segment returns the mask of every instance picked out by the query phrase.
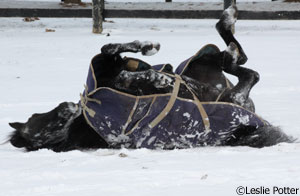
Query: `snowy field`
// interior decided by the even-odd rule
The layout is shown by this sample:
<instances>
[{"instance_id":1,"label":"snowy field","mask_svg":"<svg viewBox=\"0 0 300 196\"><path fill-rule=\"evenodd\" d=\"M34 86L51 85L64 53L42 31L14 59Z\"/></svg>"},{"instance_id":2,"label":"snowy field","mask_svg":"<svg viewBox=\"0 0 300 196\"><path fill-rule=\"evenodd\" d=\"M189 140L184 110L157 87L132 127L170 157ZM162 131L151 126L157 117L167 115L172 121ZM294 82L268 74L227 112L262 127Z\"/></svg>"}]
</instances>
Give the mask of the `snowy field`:
<instances>
[{"instance_id":1,"label":"snowy field","mask_svg":"<svg viewBox=\"0 0 300 196\"><path fill-rule=\"evenodd\" d=\"M259 188L263 186L272 190L274 186L300 188L300 143L294 144L282 144L261 149L245 147L209 147L183 150L163 151L153 151L144 149L134 150L121 150L73 151L65 153L56 153L46 150L27 153L8 144L0 145L0 196L80 196L84 195L91 196L123 196L198 195L235 196L237 187ZM224 49L225 45L213 27L217 20L195 20L113 19L114 23L104 23L104 35L95 35L91 33L91 19L42 19L38 21L26 23L20 18L0 18L0 92L0 141L4 142L12 130L7 122L24 121L34 112L46 112L65 100L77 102L85 81L90 59L97 53L103 44L111 42L129 42L137 39L159 41L162 46L159 53L151 57L134 56L153 64L169 62L175 66L192 55L205 44L213 43ZM300 138L299 102L300 98L299 76L300 70L299 56L300 46L300 21L237 21L236 34L249 58L247 66L258 71L262 79L254 88L251 95L256 104L257 113L275 125L281 126L284 131L296 138ZM46 28L55 30L55 32L45 32ZM280 195L273 192L269 195Z\"/></svg>"},{"instance_id":2,"label":"snowy field","mask_svg":"<svg viewBox=\"0 0 300 196\"><path fill-rule=\"evenodd\" d=\"M165 0L105 0L105 2L165 2ZM218 2L222 3L225 1L223 0L172 0L172 2L205 2ZM238 2L269 2L272 0L238 0ZM54 2L59 2L62 0L16 0L19 1L37 1ZM83 2L92 2L92 0L80 0Z\"/></svg>"}]
</instances>

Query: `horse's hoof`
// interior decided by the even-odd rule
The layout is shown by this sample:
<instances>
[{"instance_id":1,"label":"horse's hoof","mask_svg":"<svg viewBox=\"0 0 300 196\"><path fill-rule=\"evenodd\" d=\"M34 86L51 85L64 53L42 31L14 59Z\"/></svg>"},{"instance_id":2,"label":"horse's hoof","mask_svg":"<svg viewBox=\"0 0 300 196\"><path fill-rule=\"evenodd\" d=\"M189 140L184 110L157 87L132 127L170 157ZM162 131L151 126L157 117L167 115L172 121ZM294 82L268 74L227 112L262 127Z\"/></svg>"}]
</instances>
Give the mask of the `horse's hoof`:
<instances>
[{"instance_id":1,"label":"horse's hoof","mask_svg":"<svg viewBox=\"0 0 300 196\"><path fill-rule=\"evenodd\" d=\"M160 44L158 42L154 42L144 41L146 42L142 42L141 45L141 49L142 55L149 56L151 56L155 54L159 51L160 47Z\"/></svg>"},{"instance_id":2,"label":"horse's hoof","mask_svg":"<svg viewBox=\"0 0 300 196\"><path fill-rule=\"evenodd\" d=\"M220 20L222 24L226 30L230 30L232 25L236 23L237 19L238 11L236 6L234 5L231 6L224 10Z\"/></svg>"}]
</instances>

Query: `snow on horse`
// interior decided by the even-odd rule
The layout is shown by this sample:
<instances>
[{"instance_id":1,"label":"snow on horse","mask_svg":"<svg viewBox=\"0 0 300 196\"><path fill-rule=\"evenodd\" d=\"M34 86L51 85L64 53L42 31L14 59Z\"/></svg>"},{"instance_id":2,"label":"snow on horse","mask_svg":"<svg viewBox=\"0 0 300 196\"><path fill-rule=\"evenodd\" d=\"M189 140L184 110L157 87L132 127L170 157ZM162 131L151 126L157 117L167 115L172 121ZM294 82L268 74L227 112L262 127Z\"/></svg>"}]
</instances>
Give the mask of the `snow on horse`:
<instances>
[{"instance_id":1,"label":"snow on horse","mask_svg":"<svg viewBox=\"0 0 300 196\"><path fill-rule=\"evenodd\" d=\"M223 145L245 145L255 147L269 146L282 142L291 142L292 139L257 115L252 101L249 97L250 90L259 80L258 72L239 66L246 63L247 58L240 44L234 37L231 31L231 25L235 23L237 15L237 9L233 6L224 11L216 27L227 46L227 50L221 51L214 45L206 45L192 57L181 63L174 72L171 65L167 64L152 66L141 60L132 58L120 57L122 52L140 52L144 55L153 55L161 48L158 43L136 41L124 44L108 44L102 47L101 52L92 59L89 70L85 89L78 104L67 102L62 103L52 111L42 114L35 114L25 123L9 123L15 129L10 138L10 142L17 147L25 147L28 151L46 148L56 151L66 151L76 149L107 148L134 148L167 149L196 147L210 145L214 146ZM235 86L224 76L223 71L238 77L239 81Z\"/></svg>"}]
</instances>

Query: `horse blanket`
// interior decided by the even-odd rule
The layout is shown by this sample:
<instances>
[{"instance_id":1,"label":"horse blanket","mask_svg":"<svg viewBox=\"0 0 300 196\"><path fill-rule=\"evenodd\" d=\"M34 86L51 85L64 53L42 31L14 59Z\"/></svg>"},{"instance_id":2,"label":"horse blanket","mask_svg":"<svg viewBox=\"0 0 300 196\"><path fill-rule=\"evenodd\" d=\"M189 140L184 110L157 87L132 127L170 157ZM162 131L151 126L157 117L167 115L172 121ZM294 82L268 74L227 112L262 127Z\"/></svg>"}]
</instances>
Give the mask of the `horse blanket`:
<instances>
[{"instance_id":1,"label":"horse blanket","mask_svg":"<svg viewBox=\"0 0 300 196\"><path fill-rule=\"evenodd\" d=\"M264 126L266 122L255 114L235 104L222 102L200 102L196 96L190 91L193 95L193 99L186 99L178 97L179 85L182 84L189 88L182 79L180 75L191 60L191 58L181 63L173 75L169 74L175 81L172 92L164 94L157 94L141 96L136 96L105 87L96 88L97 82L93 72L93 67L90 65L87 81L87 87L85 92L81 99L81 104L85 118L88 123L111 147L117 148L121 147L134 148L162 149L185 148L195 147L209 145L221 145L228 140L236 129L242 126L250 126L259 127ZM156 65L152 68L161 73L166 65ZM199 54L197 57L193 56L192 58L198 58Z\"/></svg>"}]
</instances>

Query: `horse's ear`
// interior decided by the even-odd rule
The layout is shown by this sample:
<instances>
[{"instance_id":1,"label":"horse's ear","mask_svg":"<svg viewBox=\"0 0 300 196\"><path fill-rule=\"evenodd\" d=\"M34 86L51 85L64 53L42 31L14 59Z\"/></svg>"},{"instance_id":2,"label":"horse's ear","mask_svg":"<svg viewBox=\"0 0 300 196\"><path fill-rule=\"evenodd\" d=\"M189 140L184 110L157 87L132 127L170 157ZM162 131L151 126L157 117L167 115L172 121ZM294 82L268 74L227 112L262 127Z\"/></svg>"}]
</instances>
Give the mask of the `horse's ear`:
<instances>
[{"instance_id":1,"label":"horse's ear","mask_svg":"<svg viewBox=\"0 0 300 196\"><path fill-rule=\"evenodd\" d=\"M19 130L23 128L25 124L23 123L17 122L13 122L15 123L9 123L9 125L13 128L17 130Z\"/></svg>"}]
</instances>

